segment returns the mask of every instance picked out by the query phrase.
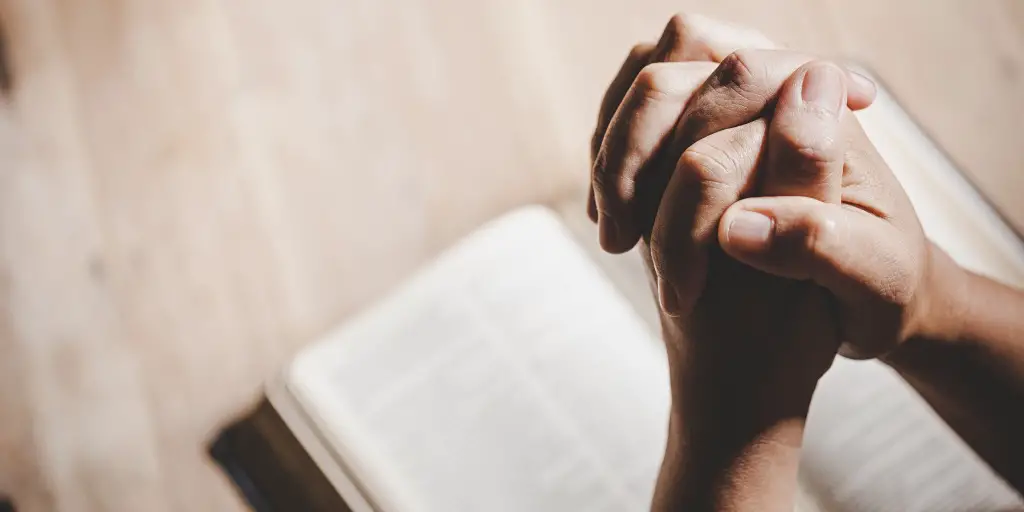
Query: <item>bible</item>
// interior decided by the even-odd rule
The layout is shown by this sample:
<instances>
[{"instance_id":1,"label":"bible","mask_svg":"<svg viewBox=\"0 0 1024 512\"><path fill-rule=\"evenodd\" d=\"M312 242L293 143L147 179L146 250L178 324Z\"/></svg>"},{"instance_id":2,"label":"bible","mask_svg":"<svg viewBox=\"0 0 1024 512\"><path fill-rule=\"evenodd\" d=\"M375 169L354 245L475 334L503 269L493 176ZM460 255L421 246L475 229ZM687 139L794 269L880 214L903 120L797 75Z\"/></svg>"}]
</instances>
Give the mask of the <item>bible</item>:
<instances>
[{"instance_id":1,"label":"bible","mask_svg":"<svg viewBox=\"0 0 1024 512\"><path fill-rule=\"evenodd\" d=\"M225 430L210 450L256 511L631 511L648 509L666 440L670 402L667 364L659 336L656 305L638 255L611 256L598 250L596 233L577 200L551 206L526 206L490 221L436 258L398 289L305 348L265 387L266 399L250 414ZM993 473L896 374L877 361L856 362L838 358L815 392L805 436L798 511L863 511L1012 510L1022 506L1021 498ZM861 122L906 189L929 236L963 265L1012 285L1024 286L1024 243L883 89L874 105L859 114Z\"/></svg>"}]
</instances>

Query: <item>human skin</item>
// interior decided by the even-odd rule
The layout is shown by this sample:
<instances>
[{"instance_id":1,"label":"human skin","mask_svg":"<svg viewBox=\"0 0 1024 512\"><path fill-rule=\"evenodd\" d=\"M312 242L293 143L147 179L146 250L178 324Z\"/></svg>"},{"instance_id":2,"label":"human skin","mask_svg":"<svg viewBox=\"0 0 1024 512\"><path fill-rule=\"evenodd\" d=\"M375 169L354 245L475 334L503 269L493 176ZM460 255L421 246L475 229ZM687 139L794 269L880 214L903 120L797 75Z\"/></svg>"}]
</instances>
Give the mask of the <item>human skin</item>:
<instances>
[{"instance_id":1,"label":"human skin","mask_svg":"<svg viewBox=\"0 0 1024 512\"><path fill-rule=\"evenodd\" d=\"M607 92L595 133L592 217L599 222L602 247L620 253L642 240L662 308L662 325L671 368L673 405L669 442L653 507L662 510L791 510L803 427L814 386L838 350L855 357L880 357L903 375L978 453L1019 490L1022 486L1024 414L1024 295L962 269L926 239L909 200L848 109L870 105L875 90L870 82L835 65L792 52L734 49L766 44L764 37L699 18L677 15L670 22L658 46L637 45ZM720 58L724 63L664 61Z\"/></svg>"}]
</instances>

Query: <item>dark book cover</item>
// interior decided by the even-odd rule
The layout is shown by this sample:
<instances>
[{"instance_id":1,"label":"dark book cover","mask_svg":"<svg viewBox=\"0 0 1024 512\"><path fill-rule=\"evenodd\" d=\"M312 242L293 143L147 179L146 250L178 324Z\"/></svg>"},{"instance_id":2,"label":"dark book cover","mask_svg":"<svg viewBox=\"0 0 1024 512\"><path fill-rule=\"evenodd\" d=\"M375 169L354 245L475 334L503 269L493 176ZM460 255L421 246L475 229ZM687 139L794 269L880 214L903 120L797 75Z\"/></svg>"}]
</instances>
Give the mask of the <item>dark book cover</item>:
<instances>
[{"instance_id":1,"label":"dark book cover","mask_svg":"<svg viewBox=\"0 0 1024 512\"><path fill-rule=\"evenodd\" d=\"M270 403L265 398L252 412L225 428L209 446L209 454L220 466L255 512L351 512L335 489L295 437Z\"/></svg>"}]
</instances>

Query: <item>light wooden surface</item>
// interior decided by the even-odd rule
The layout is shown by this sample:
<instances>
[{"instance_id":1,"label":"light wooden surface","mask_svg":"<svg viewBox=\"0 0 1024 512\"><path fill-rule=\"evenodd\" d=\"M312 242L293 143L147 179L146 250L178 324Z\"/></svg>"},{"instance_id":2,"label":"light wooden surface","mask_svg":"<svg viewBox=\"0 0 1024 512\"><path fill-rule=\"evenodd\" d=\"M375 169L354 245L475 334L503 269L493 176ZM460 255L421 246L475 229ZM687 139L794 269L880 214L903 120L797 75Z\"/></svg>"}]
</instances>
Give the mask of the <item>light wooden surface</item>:
<instances>
[{"instance_id":1,"label":"light wooden surface","mask_svg":"<svg viewBox=\"0 0 1024 512\"><path fill-rule=\"evenodd\" d=\"M12 493L23 511L239 511L239 500L204 455L204 444L222 423L258 397L260 383L305 342L394 285L428 257L482 220L516 204L574 191L586 172L586 144L598 97L629 46L639 38L654 38L670 12L691 9L754 26L795 47L854 57L872 67L1017 224L1024 227L1024 152L1020 151L1024 103L1024 4L1015 0L835 0L625 1L583 0L0 0L0 26L5 31L14 84L0 110L0 493Z\"/></svg>"}]
</instances>

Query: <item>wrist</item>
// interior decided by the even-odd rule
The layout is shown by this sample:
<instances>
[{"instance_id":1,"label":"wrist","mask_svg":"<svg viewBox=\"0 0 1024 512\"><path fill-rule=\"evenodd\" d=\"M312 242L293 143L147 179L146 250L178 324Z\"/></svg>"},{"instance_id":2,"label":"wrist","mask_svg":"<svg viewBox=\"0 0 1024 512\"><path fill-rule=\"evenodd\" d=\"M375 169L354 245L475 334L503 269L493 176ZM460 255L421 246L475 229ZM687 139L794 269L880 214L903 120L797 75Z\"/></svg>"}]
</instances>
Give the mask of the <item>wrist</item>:
<instances>
[{"instance_id":1,"label":"wrist","mask_svg":"<svg viewBox=\"0 0 1024 512\"><path fill-rule=\"evenodd\" d=\"M921 304L915 323L905 339L924 339L942 341L954 341L960 338L966 321L969 317L972 274L964 269L941 249L930 242L928 246L924 284L920 291Z\"/></svg>"},{"instance_id":2,"label":"wrist","mask_svg":"<svg viewBox=\"0 0 1024 512\"><path fill-rule=\"evenodd\" d=\"M698 411L674 402L668 443L658 482L653 510L748 510L761 512L791 510L795 497L805 414L798 414L794 417L775 415L775 420L766 422L764 417L754 422L747 414L735 415L736 409L722 407L714 411Z\"/></svg>"},{"instance_id":3,"label":"wrist","mask_svg":"<svg viewBox=\"0 0 1024 512\"><path fill-rule=\"evenodd\" d=\"M946 345L962 339L970 313L970 301L973 275L958 264L939 247L929 242L925 278L919 291L920 299L914 322L901 341L894 349L879 359L902 373L920 365L936 345Z\"/></svg>"}]
</instances>

